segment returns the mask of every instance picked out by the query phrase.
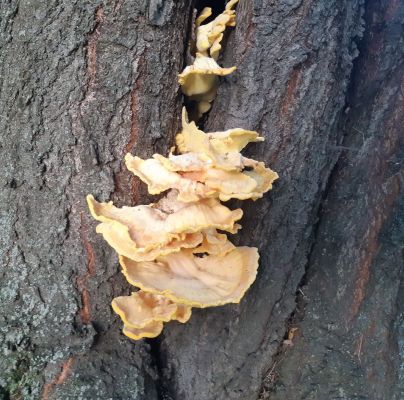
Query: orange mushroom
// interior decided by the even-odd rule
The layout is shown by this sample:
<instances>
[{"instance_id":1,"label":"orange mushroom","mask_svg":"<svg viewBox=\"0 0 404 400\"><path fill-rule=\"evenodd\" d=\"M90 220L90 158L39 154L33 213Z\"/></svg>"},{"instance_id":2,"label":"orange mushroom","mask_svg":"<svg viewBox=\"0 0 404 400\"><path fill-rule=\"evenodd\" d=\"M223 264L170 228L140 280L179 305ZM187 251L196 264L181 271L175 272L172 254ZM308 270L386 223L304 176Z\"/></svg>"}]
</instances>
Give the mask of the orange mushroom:
<instances>
[{"instance_id":1,"label":"orange mushroom","mask_svg":"<svg viewBox=\"0 0 404 400\"><path fill-rule=\"evenodd\" d=\"M176 138L179 151L183 154L177 155L170 154L168 158L158 154L154 154L152 159L146 160L127 154L125 158L128 169L148 185L149 194L158 194L174 187L178 192L178 201L193 202L203 198L216 197L223 201L233 198L242 200L249 199L255 200L263 196L263 194L272 188L272 184L278 177L277 173L265 167L264 163L243 157L239 152L250 142L258 142L263 140L257 132L240 129L233 129L222 132L205 133L197 128L195 122L188 122L186 111L184 107L183 112L183 128Z\"/></svg>"},{"instance_id":2,"label":"orange mushroom","mask_svg":"<svg viewBox=\"0 0 404 400\"><path fill-rule=\"evenodd\" d=\"M264 163L241 157L241 161L248 170L240 170L237 166L231 170L228 164L226 170L215 166L210 159L202 163L197 153L187 153L182 155L176 156L171 155L167 158L160 155L154 155L155 159L144 161L138 158L139 162L145 172L141 175L132 167L131 171L137 175L142 176L142 180L148 184L149 192L153 191L158 187L160 191L167 190L170 185L164 185L161 177L168 171L173 178L171 182L177 182L173 187L178 190L178 199L182 201L194 201L199 198L216 197L222 201L226 201L232 198L241 199L239 200L251 199L255 200L262 197L264 193L273 188L272 184L278 177L277 173L265 167ZM183 163L182 157L186 157L189 161L192 155L195 159L195 165L199 165L200 170L196 170L197 167L191 168L183 168ZM146 165L147 161L152 161L159 164L158 168L148 171ZM164 171L160 174L156 173L157 170Z\"/></svg>"},{"instance_id":3,"label":"orange mushroom","mask_svg":"<svg viewBox=\"0 0 404 400\"><path fill-rule=\"evenodd\" d=\"M255 142L260 142L264 140L257 132L238 128L228 130L221 132L214 132L206 133L199 129L193 121L189 122L185 106L182 111L182 131L176 137L176 144L179 152L183 154L186 153L198 153L201 158L210 160L215 167L229 170L242 169L246 166L252 166L251 163L255 160L250 160L242 156L240 152L248 143Z\"/></svg>"},{"instance_id":4,"label":"orange mushroom","mask_svg":"<svg viewBox=\"0 0 404 400\"><path fill-rule=\"evenodd\" d=\"M224 68L220 67L214 59L197 53L193 64L185 68L182 73L178 75L178 83L180 84L182 92L191 100L196 102L196 108L194 111L195 119L198 119L211 108L211 103L216 96L218 84L219 84L219 76L224 76L228 75L236 70L236 67Z\"/></svg>"}]
</instances>

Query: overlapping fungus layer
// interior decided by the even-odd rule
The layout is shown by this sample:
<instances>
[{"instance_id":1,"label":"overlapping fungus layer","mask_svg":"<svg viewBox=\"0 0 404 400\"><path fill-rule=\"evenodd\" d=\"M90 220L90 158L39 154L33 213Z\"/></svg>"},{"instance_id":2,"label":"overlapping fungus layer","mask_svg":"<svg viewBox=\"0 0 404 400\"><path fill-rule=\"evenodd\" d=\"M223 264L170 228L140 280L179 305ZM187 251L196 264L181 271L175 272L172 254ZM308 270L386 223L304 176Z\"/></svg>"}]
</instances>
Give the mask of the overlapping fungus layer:
<instances>
[{"instance_id":1,"label":"overlapping fungus layer","mask_svg":"<svg viewBox=\"0 0 404 400\"><path fill-rule=\"evenodd\" d=\"M201 24L212 15L212 8L206 7L202 10L195 22L194 31L195 40L191 45L191 51L195 58L193 64L186 67L179 77L178 81L181 86L182 92L195 104L191 111L193 120L197 120L205 113L210 110L212 101L214 100L219 82L219 76L223 76L228 75L237 69L235 66L228 68L223 68L218 65L217 60L219 56L221 48L221 43L226 27L234 27L236 24L236 14L233 8L239 0L230 0L226 5L225 10L209 23Z\"/></svg>"},{"instance_id":2,"label":"overlapping fungus layer","mask_svg":"<svg viewBox=\"0 0 404 400\"><path fill-rule=\"evenodd\" d=\"M117 252L124 276L130 284L141 289L130 296L121 296L113 300L112 307L124 322L124 334L133 339L150 338L161 334L163 323L173 320L185 323L191 316L191 307L205 308L230 303L238 303L255 278L258 266L258 252L256 248L234 246L223 232L236 233L240 227L237 223L242 217L242 209L231 210L219 202L231 199L258 199L271 188L277 174L259 162L243 157L240 152L248 143L262 141L256 132L239 129L233 129L223 132L205 133L197 128L194 122L189 122L184 108L183 113L183 128L176 138L178 155L170 154L167 158L157 154L146 161L128 154L125 158L128 169L146 183L150 194L168 193L155 204L119 208L110 203L99 203L90 194L87 199L92 216L100 222L96 229Z\"/></svg>"},{"instance_id":3,"label":"overlapping fungus layer","mask_svg":"<svg viewBox=\"0 0 404 400\"><path fill-rule=\"evenodd\" d=\"M165 157L156 153L147 161L127 153L125 160L127 168L147 185L149 193L156 195L166 192L165 196L155 204L118 208L111 203L98 203L91 194L86 197L91 214L99 223L96 229L119 255L119 261L124 275L129 283L139 289L128 296L121 296L112 300L112 308L121 318L124 324L123 333L134 340L159 336L165 323L174 320L184 323L190 319L192 307L204 308L231 303L238 303L255 279L259 256L256 248L235 246L228 240L227 233L234 234L242 227L238 223L242 216L242 209L231 210L220 202L232 199L258 199L271 188L278 175L262 163L242 156L241 151L249 142L260 142L264 140L257 132L237 128L221 132L204 133L193 121L189 122L185 107L182 116L182 131L176 135L176 152ZM196 62L182 72L179 80L185 94L197 102L198 117L209 108L217 89L217 76L232 72L235 68L220 68L216 62L226 26L235 26L235 12L231 9L238 0L231 0L227 5L225 11L208 24L202 25L203 21L211 15L211 10L206 7L196 21Z\"/></svg>"}]
</instances>

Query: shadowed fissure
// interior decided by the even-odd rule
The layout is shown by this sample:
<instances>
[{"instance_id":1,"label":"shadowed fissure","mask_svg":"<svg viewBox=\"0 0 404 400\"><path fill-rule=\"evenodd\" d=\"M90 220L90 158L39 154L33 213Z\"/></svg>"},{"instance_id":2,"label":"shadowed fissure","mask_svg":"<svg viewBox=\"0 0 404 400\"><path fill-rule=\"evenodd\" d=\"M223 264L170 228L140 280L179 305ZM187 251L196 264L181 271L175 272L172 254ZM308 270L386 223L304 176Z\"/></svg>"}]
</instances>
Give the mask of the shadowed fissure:
<instances>
[{"instance_id":1,"label":"shadowed fissure","mask_svg":"<svg viewBox=\"0 0 404 400\"><path fill-rule=\"evenodd\" d=\"M319 228L322 224L324 212L324 204L333 185L335 177L339 170L339 162L345 151L351 149L343 146L345 139L348 135L345 125L347 116L343 111L349 109L350 99L354 98L357 84L356 78L363 51L359 51L360 56L354 60L346 91L345 99L345 103L340 113L336 128L339 133L338 137L340 146L338 153L330 163L328 176L326 177L325 188L319 195L319 199L317 204L313 209L313 224L311 230L311 244L307 254L307 260L304 266L304 272L298 285L295 292L295 307L285 322L285 328L283 337L274 353L270 366L263 376L260 398L265 390L270 392L276 382L275 368L285 359L288 347L287 345L290 339L290 334L299 329L300 322L304 319L307 302L303 289L306 286L310 269L312 265L312 257L314 248L319 236ZM357 43L357 47L361 50L361 42ZM366 27L370 21L365 21Z\"/></svg>"},{"instance_id":2,"label":"shadowed fissure","mask_svg":"<svg viewBox=\"0 0 404 400\"><path fill-rule=\"evenodd\" d=\"M146 339L146 341L150 347L150 355L152 359L153 366L157 374L157 379L155 383L157 394L159 400L175 400L175 394L176 390L170 377L165 371L167 368L167 361L164 350L161 349L164 338L164 332L159 337L152 339ZM190 43L193 38L194 23L197 15L206 7L210 7L212 10L212 16L205 22L209 22L221 13L224 9L226 4L225 0L216 1L210 0L197 0L192 2L189 12L189 22L184 44L183 59L183 69L190 63ZM198 123L198 124L202 130L209 115L209 111ZM185 96L182 97L186 105L187 103Z\"/></svg>"},{"instance_id":3,"label":"shadowed fissure","mask_svg":"<svg viewBox=\"0 0 404 400\"><path fill-rule=\"evenodd\" d=\"M173 385L172 380L165 371L167 367L167 362L164 351L160 348L164 339L164 332L159 337L152 339L146 339L146 341L150 347L150 354L152 359L153 365L158 377L155 383L157 394L159 400L175 400L175 388ZM204 7L210 7L212 10L212 16L206 21L208 22L213 19L223 11L225 7L226 1L224 0L217 1L213 0L197 0L192 2L189 11L189 21L185 38L183 54L183 70L190 61L190 42L193 38L194 22L197 14L198 14L202 11ZM198 125L203 129L204 125L209 114L200 120ZM185 96L182 97L185 101Z\"/></svg>"},{"instance_id":4,"label":"shadowed fissure","mask_svg":"<svg viewBox=\"0 0 404 400\"><path fill-rule=\"evenodd\" d=\"M257 132L240 128L228 129L224 131L205 133L196 124L211 108L218 91L220 78L236 71L236 66L223 67L218 63L226 28L236 26L236 6L239 0L229 0L219 15L213 18L211 7L204 7L191 26L192 30L188 48L191 61L178 76L178 82L189 106L182 109L182 129L176 136L168 157L156 153L147 160L129 153L124 156L127 169L147 185L149 194L154 195L167 192L157 203L132 207L115 207L112 202L99 203L92 194L87 194L87 204L92 217L99 222L96 229L117 253L123 274L128 282L139 290L113 299L111 305L123 322L123 334L134 340L155 338L161 334L165 323L172 321L186 323L192 315L192 309L222 306L231 303L239 303L256 278L259 261L258 247L236 246L228 239L227 233L234 234L243 227L237 223L243 216L242 208L232 209L221 203L231 199L246 200L258 200L272 188L279 175L266 166L264 162L246 157L240 153L250 143L265 141ZM163 381L169 369L162 366L163 355L158 346L151 349L159 376L156 380L160 397L167 398L168 385Z\"/></svg>"}]
</instances>

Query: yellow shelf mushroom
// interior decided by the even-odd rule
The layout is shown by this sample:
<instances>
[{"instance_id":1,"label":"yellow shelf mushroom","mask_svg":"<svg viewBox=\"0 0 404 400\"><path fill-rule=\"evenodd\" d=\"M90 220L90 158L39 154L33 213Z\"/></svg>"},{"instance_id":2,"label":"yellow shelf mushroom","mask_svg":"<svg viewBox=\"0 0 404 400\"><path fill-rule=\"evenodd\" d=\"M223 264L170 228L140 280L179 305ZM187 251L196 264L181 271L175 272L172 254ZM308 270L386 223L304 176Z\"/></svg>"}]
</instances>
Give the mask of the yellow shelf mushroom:
<instances>
[{"instance_id":1,"label":"yellow shelf mushroom","mask_svg":"<svg viewBox=\"0 0 404 400\"><path fill-rule=\"evenodd\" d=\"M221 42L223 38L223 33L227 27L236 25L235 19L236 15L233 9L238 0L232 0L226 4L225 10L212 21L206 24L202 24L212 13L211 8L207 7L203 9L201 13L195 21L195 32L196 40L193 47L195 48L195 59L192 65L186 67L178 77L178 81L184 94L192 101L196 102L196 106L193 111L194 119L197 120L211 108L211 102L215 99L219 81L218 77L228 75L237 69L235 66L228 68L222 68L216 63L221 49Z\"/></svg>"},{"instance_id":2,"label":"yellow shelf mushroom","mask_svg":"<svg viewBox=\"0 0 404 400\"><path fill-rule=\"evenodd\" d=\"M250 142L260 142L264 139L260 137L257 132L240 129L233 129L222 132L205 133L197 128L194 122L188 122L186 112L184 107L183 112L183 128L176 138L177 145L180 155L170 154L168 158L158 154L154 154L152 159L144 160L127 153L125 158L128 169L148 185L149 194L158 194L170 189L176 189L178 193L178 200L184 202L194 202L204 198L216 197L223 202L233 198L242 200L262 198L263 194L272 188L272 184L278 177L277 173L265 167L264 163L243 157L239 152Z\"/></svg>"},{"instance_id":3,"label":"yellow shelf mushroom","mask_svg":"<svg viewBox=\"0 0 404 400\"><path fill-rule=\"evenodd\" d=\"M196 107L194 111L194 115L196 120L200 118L205 113L210 110L212 102L216 96L218 84L219 84L219 76L224 76L228 75L236 70L236 67L224 68L220 67L215 60L197 53L194 62L191 66L187 66L182 73L178 75L178 82L181 86L181 90L188 98L196 103Z\"/></svg>"},{"instance_id":4,"label":"yellow shelf mushroom","mask_svg":"<svg viewBox=\"0 0 404 400\"><path fill-rule=\"evenodd\" d=\"M235 222L242 218L242 209L231 210L223 205L216 198L204 199L198 202L188 203L183 203L176 200L174 191L168 196L156 204L117 208L111 203L99 203L90 195L86 197L92 217L101 222L96 229L97 233L102 234L105 240L120 254L138 261L155 259L159 254L167 254L178 251L182 248L193 248L200 244L203 238L201 231L208 228L215 228L232 233L236 233L240 226Z\"/></svg>"},{"instance_id":5,"label":"yellow shelf mushroom","mask_svg":"<svg viewBox=\"0 0 404 400\"><path fill-rule=\"evenodd\" d=\"M126 157L128 169L148 185L149 193L158 194L173 188L178 192L178 200L184 202L194 202L206 198L219 198L222 202L233 198L242 200L251 199L255 200L262 197L265 192L272 188L272 182L278 178L277 174L268 168L263 163L255 162L251 170L241 171L236 169L231 171L213 167L208 161L197 170L189 171L183 170L181 156L176 156L165 158L159 155L158 159L143 160L129 155ZM194 154L195 164L199 163L198 155Z\"/></svg>"},{"instance_id":6,"label":"yellow shelf mushroom","mask_svg":"<svg viewBox=\"0 0 404 400\"><path fill-rule=\"evenodd\" d=\"M167 157L157 154L145 160L127 153L125 160L127 168L147 185L150 194L167 193L156 203L121 208L114 206L112 202L104 203L96 201L92 195L87 195L87 203L93 217L99 222L96 229L118 254L123 273L129 283L140 289L129 296L119 296L112 300L112 308L120 317L123 323L123 333L131 339L154 338L162 332L164 323L174 320L184 323L190 319L192 307L204 308L239 302L254 281L257 273L259 256L257 248L242 246L237 247L229 241L226 233L236 233L241 227L238 223L243 213L241 209L232 210L219 202L231 199L258 199L271 188L278 175L263 163L243 156L241 152L249 143L264 141L257 132L239 128L231 129L221 132L203 132L193 121L189 121L185 106L182 113L182 130L176 135L176 146ZM230 0L223 13L207 24L202 24L211 14L211 8L204 8L196 20L195 62L178 76L184 94L197 103L195 112L197 119L209 109L217 91L218 78L234 71L236 67L222 68L217 64L223 33L227 26L235 26L235 12L233 8L238 0Z\"/></svg>"},{"instance_id":7,"label":"yellow shelf mushroom","mask_svg":"<svg viewBox=\"0 0 404 400\"><path fill-rule=\"evenodd\" d=\"M165 297L161 295L141 291L133 292L131 296L121 296L113 299L111 304L113 309L121 318L124 324L123 332L128 336L136 340L142 338L150 338L158 336L161 332L163 328L163 322L174 320L184 323L189 320L191 313L191 307L185 305L177 304Z\"/></svg>"},{"instance_id":8,"label":"yellow shelf mushroom","mask_svg":"<svg viewBox=\"0 0 404 400\"><path fill-rule=\"evenodd\" d=\"M206 56L210 55L215 60L217 60L221 47L221 42L223 38L223 33L228 26L234 27L236 24L236 14L233 8L239 0L230 0L226 5L225 10L212 21L204 25L201 24L212 14L211 8L207 7L204 8L201 13L195 21L196 35L196 50L202 55Z\"/></svg>"},{"instance_id":9,"label":"yellow shelf mushroom","mask_svg":"<svg viewBox=\"0 0 404 400\"><path fill-rule=\"evenodd\" d=\"M197 52L194 63L190 66L187 66L179 76L178 81L182 87L183 93L189 97L194 96L199 102L203 98L202 95L212 94L214 96L212 92L212 88L217 85L218 82L217 77L227 75L235 71L237 67L224 68L220 67L214 59L204 56ZM206 95L206 99L211 97Z\"/></svg>"},{"instance_id":10,"label":"yellow shelf mushroom","mask_svg":"<svg viewBox=\"0 0 404 400\"><path fill-rule=\"evenodd\" d=\"M210 160L213 166L223 169L233 170L251 166L254 161L241 156L240 152L248 143L255 142L261 142L265 140L256 132L237 128L219 132L206 133L199 129L193 121L189 122L185 106L182 111L182 131L176 135L176 146L180 154L196 153L204 159Z\"/></svg>"},{"instance_id":11,"label":"yellow shelf mushroom","mask_svg":"<svg viewBox=\"0 0 404 400\"><path fill-rule=\"evenodd\" d=\"M129 283L148 292L162 295L177 303L202 308L222 305L229 303L238 303L255 278L258 266L258 252L256 248L244 247L236 247L225 254L217 255L208 255L200 257L191 250L185 248L179 252L159 257L154 261L137 262L121 256L120 261L125 276Z\"/></svg>"}]
</instances>

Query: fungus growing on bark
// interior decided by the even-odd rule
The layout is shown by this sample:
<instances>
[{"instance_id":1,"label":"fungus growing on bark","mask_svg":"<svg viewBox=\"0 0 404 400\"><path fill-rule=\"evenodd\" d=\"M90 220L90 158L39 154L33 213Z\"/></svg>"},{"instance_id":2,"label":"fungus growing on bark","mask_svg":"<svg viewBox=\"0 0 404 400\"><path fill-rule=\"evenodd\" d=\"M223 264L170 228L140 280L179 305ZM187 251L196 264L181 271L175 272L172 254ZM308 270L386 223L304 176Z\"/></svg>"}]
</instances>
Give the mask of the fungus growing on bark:
<instances>
[{"instance_id":1,"label":"fungus growing on bark","mask_svg":"<svg viewBox=\"0 0 404 400\"><path fill-rule=\"evenodd\" d=\"M193 45L195 52L195 59L192 65L186 67L183 72L179 74L178 81L181 86L182 91L190 100L195 102L196 106L193 112L196 121L211 108L211 103L215 98L219 81L219 76L224 76L233 72L236 68L235 66L228 68L222 68L216 62L220 53L223 34L227 26L236 26L235 16L236 18L235 10L232 9L239 0L231 0L226 6L224 11L213 20L206 24L202 24L212 13L211 8L207 7L203 9L201 13L197 18L195 22L195 33L196 39Z\"/></svg>"},{"instance_id":2,"label":"fungus growing on bark","mask_svg":"<svg viewBox=\"0 0 404 400\"><path fill-rule=\"evenodd\" d=\"M189 319L192 307L202 308L239 302L254 280L258 266L258 252L256 248L235 247L220 230L235 234L240 227L236 222L242 217L241 209L231 210L219 202L232 198L243 199L257 199L270 189L278 175L262 163L242 156L240 152L248 143L263 141L257 132L240 129L231 129L223 132L203 133L194 122L189 122L184 108L182 131L176 136L178 155L171 154L167 157L157 154L147 160L127 154L125 159L128 169L148 185L149 194L157 194L168 191L165 197L153 204L118 208L111 203L98 203L91 194L86 198L93 217L100 222L96 229L117 252L125 277L129 283L141 289L130 296L122 296L113 300L112 307L120 316L124 323L123 333L132 339L151 338L161 334L163 323L174 319L183 322Z\"/></svg>"},{"instance_id":3,"label":"fungus growing on bark","mask_svg":"<svg viewBox=\"0 0 404 400\"><path fill-rule=\"evenodd\" d=\"M90 195L86 197L92 216L101 223L96 228L97 233L101 233L106 241L120 254L137 261L154 259L159 255L178 251L182 248L194 248L202 242L203 237L201 233L204 229L214 228L233 233L237 232L239 225L235 223L242 217L242 209L230 210L215 199L204 199L198 202L184 203L177 201L173 195L172 191L170 196L155 204L119 208L114 206L112 202L106 203L99 203Z\"/></svg>"},{"instance_id":4,"label":"fungus growing on bark","mask_svg":"<svg viewBox=\"0 0 404 400\"><path fill-rule=\"evenodd\" d=\"M122 271L128 282L140 290L129 296L119 296L112 301L112 308L121 318L124 324L123 333L134 340L155 337L161 333L164 323L174 320L185 322L191 317L191 307L205 308L230 303L238 303L255 279L257 271L259 255L257 249L252 247L237 247L228 240L227 234L220 232L235 233L241 228L237 223L242 217L242 209L232 210L219 202L233 198L242 200L259 198L271 188L278 175L261 162L242 156L241 152L248 143L264 141L257 132L238 128L218 132L204 133L194 122L190 123L184 106L182 116L182 130L176 135L176 146L167 157L157 154L145 160L127 153L125 160L127 168L147 185L149 193L154 195L167 192L158 202L152 204L118 208L112 202L104 203L97 202L91 194L86 197L91 214L99 223L95 230L117 251ZM231 0L227 5L225 11L208 24L202 24L211 14L211 9L205 8L196 21L196 58L194 64L186 68L179 77L183 92L198 103L197 114L207 111L215 95L219 76L231 73L235 68L221 68L216 62L221 46L224 31L226 27L235 25L235 12L232 8L238 0Z\"/></svg>"},{"instance_id":5,"label":"fungus growing on bark","mask_svg":"<svg viewBox=\"0 0 404 400\"><path fill-rule=\"evenodd\" d=\"M212 197L218 198L222 201L226 201L232 198L243 200L248 199L256 200L273 187L272 182L278 178L277 174L262 163L242 156L239 152L250 142L259 142L263 140L257 132L240 129L232 129L222 132L205 133L197 128L194 122L188 122L186 112L184 107L183 112L183 128L176 138L178 149L183 154L177 155L170 154L168 158L155 154L152 159L144 160L127 154L125 158L128 169L148 185L149 194L159 194L174 187L178 192L178 201L189 202ZM249 170L244 169L249 166Z\"/></svg>"},{"instance_id":6,"label":"fungus growing on bark","mask_svg":"<svg viewBox=\"0 0 404 400\"><path fill-rule=\"evenodd\" d=\"M207 255L199 258L191 249L184 249L179 252L159 257L154 261L137 262L120 256L120 262L125 276L129 283L148 292L162 295L177 303L202 308L222 305L229 303L238 303L255 278L258 266L258 253L256 248L242 247L236 247L225 254L217 255Z\"/></svg>"},{"instance_id":7,"label":"fungus growing on bark","mask_svg":"<svg viewBox=\"0 0 404 400\"><path fill-rule=\"evenodd\" d=\"M237 67L224 68L220 67L215 60L197 53L194 62L191 66L187 66L184 70L178 77L178 82L181 86L182 91L188 98L197 103L194 112L196 119L198 119L211 108L211 103L216 96L219 79L218 77L228 75L234 71Z\"/></svg>"},{"instance_id":8,"label":"fungus growing on bark","mask_svg":"<svg viewBox=\"0 0 404 400\"><path fill-rule=\"evenodd\" d=\"M180 133L176 135L176 144L179 152L183 154L188 153L197 153L202 157L211 161L213 166L223 169L242 169L246 166L252 166L256 161L248 159L242 156L240 152L249 142L260 142L264 140L257 132L238 128L232 129L222 132L216 132L206 133L199 129L193 121L189 122L185 106L182 111L182 129Z\"/></svg>"},{"instance_id":9,"label":"fungus growing on bark","mask_svg":"<svg viewBox=\"0 0 404 400\"><path fill-rule=\"evenodd\" d=\"M212 14L211 8L207 7L204 8L198 17L195 22L196 38L196 48L199 53L205 56L210 56L216 61L219 55L221 47L221 42L223 38L223 34L227 26L234 27L236 24L236 14L233 8L239 0L231 0L226 5L225 10L212 21L204 25L201 24Z\"/></svg>"},{"instance_id":10,"label":"fungus growing on bark","mask_svg":"<svg viewBox=\"0 0 404 400\"><path fill-rule=\"evenodd\" d=\"M124 324L123 333L132 339L151 338L158 336L161 332L163 328L163 322L174 320L184 323L189 320L191 313L191 307L185 305L177 304L165 297L161 295L145 292L140 290L131 294L131 296L121 296L113 299L111 304L113 309L121 318Z\"/></svg>"}]
</instances>

